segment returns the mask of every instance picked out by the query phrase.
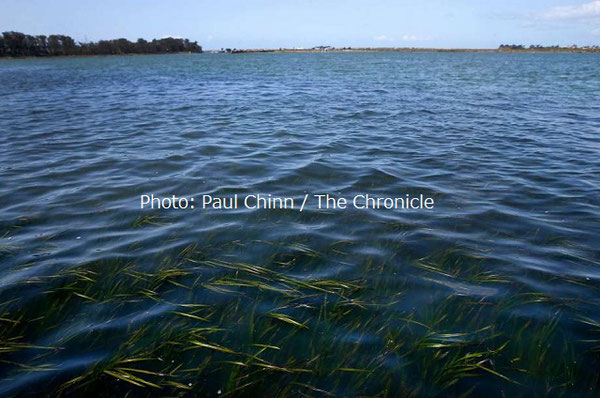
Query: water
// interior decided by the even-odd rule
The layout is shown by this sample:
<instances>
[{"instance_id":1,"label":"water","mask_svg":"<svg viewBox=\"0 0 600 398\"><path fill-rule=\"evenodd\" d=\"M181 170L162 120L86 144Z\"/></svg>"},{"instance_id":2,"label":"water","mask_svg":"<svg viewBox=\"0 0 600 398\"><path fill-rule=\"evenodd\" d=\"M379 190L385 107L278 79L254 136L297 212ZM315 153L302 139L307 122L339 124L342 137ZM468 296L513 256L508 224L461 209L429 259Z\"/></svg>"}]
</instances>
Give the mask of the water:
<instances>
[{"instance_id":1,"label":"water","mask_svg":"<svg viewBox=\"0 0 600 398\"><path fill-rule=\"evenodd\" d=\"M0 60L0 327L0 395L81 394L284 396L431 395L484 394L595 396L599 387L600 351L600 72L597 54L324 54L192 55ZM290 196L301 202L305 194L398 196L423 194L435 198L435 210L292 210L140 210L140 194L242 196L255 193Z\"/></svg>"}]
</instances>

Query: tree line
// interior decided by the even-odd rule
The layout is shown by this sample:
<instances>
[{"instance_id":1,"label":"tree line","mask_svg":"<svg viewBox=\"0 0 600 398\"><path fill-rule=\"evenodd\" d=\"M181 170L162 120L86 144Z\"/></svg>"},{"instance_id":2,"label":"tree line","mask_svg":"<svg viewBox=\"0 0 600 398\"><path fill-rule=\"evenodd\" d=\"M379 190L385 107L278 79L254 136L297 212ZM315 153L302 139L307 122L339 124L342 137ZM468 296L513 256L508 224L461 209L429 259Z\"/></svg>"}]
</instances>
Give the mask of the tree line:
<instances>
[{"instance_id":1,"label":"tree line","mask_svg":"<svg viewBox=\"0 0 600 398\"><path fill-rule=\"evenodd\" d=\"M170 37L148 41L140 38L135 43L123 38L111 40L102 40L95 42L77 42L69 36L65 35L29 35L18 32L11 31L0 34L0 56L9 56L13 57L26 56L63 56L86 55L108 55L131 54L158 54L183 52L202 53L202 48L196 41L192 42L188 39L174 38Z\"/></svg>"}]
</instances>

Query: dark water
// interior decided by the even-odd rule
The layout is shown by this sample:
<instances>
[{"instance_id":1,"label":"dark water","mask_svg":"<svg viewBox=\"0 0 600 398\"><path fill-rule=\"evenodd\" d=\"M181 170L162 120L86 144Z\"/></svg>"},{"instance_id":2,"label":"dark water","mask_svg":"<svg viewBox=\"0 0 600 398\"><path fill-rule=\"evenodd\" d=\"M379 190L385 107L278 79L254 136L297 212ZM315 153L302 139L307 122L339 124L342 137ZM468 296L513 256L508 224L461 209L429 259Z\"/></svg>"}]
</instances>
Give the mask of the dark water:
<instances>
[{"instance_id":1,"label":"dark water","mask_svg":"<svg viewBox=\"0 0 600 398\"><path fill-rule=\"evenodd\" d=\"M0 395L159 395L242 396L449 396L467 393L500 396L595 396L600 390L600 57L595 54L306 54L206 55L0 60ZM347 197L363 193L384 196L423 194L435 198L435 210L306 210L156 211L139 209L140 194L161 195L243 195L255 193L291 196L300 202L305 194L327 193Z\"/></svg>"}]
</instances>

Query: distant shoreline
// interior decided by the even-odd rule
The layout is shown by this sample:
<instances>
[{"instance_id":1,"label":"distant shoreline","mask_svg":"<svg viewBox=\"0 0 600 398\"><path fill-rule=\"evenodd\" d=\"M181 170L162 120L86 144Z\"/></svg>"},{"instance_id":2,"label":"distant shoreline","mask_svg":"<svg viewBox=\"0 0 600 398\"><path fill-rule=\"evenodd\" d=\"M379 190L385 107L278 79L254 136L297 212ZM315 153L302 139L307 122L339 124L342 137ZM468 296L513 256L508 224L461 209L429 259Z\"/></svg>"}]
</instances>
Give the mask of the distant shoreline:
<instances>
[{"instance_id":1,"label":"distant shoreline","mask_svg":"<svg viewBox=\"0 0 600 398\"><path fill-rule=\"evenodd\" d=\"M215 50L205 50L206 53L225 53L236 54L259 53L325 53L329 52L336 53L363 53L386 52L409 53L600 53L600 48L590 47L573 48L569 47L558 47L531 48L513 49L509 48L489 49L455 49L433 48L416 48L394 47L354 47L337 48L332 47L328 48L310 48L312 49L296 48L262 49L237 49Z\"/></svg>"},{"instance_id":2,"label":"distant shoreline","mask_svg":"<svg viewBox=\"0 0 600 398\"><path fill-rule=\"evenodd\" d=\"M523 53L538 54L580 54L585 53L596 54L600 53L600 49L593 49L589 50L581 49L577 50L571 49L539 50L509 50L487 49L456 49L400 48L395 49L367 48L344 50L339 49L326 51L322 51L307 49L249 49L232 51L228 53L233 55L250 54L306 54L329 53L455 53L508 54ZM114 54L76 55L51 55L37 56L33 55L25 56L0 56L0 60L25 59L43 59L96 58L125 56L129 57L146 56L192 55L213 54L224 54L228 52L217 50L205 50L201 53L179 52L155 53L136 53Z\"/></svg>"},{"instance_id":3,"label":"distant shoreline","mask_svg":"<svg viewBox=\"0 0 600 398\"><path fill-rule=\"evenodd\" d=\"M112 54L69 55L50 55L38 56L34 55L24 56L0 56L0 60L5 59L63 59L92 58L115 57L126 56L126 57L149 56L158 56L181 55L195 55L203 53L177 52L166 52L164 53L134 53Z\"/></svg>"},{"instance_id":4,"label":"distant shoreline","mask_svg":"<svg viewBox=\"0 0 600 398\"><path fill-rule=\"evenodd\" d=\"M202 46L198 42L183 38L165 37L149 41L141 38L134 42L122 38L92 42L77 42L71 37L67 35L31 35L14 31L0 32L0 58L59 57L69 56L73 57L88 56L131 55L198 53L204 52ZM324 45L315 46L310 48L297 47L291 48L262 48L248 49L222 48L218 50L208 50L205 52L214 53L242 54L249 53L322 53L326 52L343 53L371 52L428 53L600 53L600 45L586 46L545 46L534 44L528 46L521 44L501 44L498 48L490 49L433 48L421 47L353 47L349 46L339 47Z\"/></svg>"}]
</instances>

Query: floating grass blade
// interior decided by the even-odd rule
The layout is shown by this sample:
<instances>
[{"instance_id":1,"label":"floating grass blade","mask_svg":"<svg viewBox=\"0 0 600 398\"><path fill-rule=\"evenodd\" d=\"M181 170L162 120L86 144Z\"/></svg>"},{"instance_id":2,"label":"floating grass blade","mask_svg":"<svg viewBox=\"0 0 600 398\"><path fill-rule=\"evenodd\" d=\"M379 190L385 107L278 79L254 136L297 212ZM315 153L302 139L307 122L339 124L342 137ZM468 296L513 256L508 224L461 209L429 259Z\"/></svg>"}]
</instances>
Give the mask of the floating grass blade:
<instances>
[{"instance_id":1,"label":"floating grass blade","mask_svg":"<svg viewBox=\"0 0 600 398\"><path fill-rule=\"evenodd\" d=\"M273 313L271 312L267 314L267 315L273 318L296 327L304 329L309 329L306 325L299 322L287 315L279 313Z\"/></svg>"}]
</instances>

